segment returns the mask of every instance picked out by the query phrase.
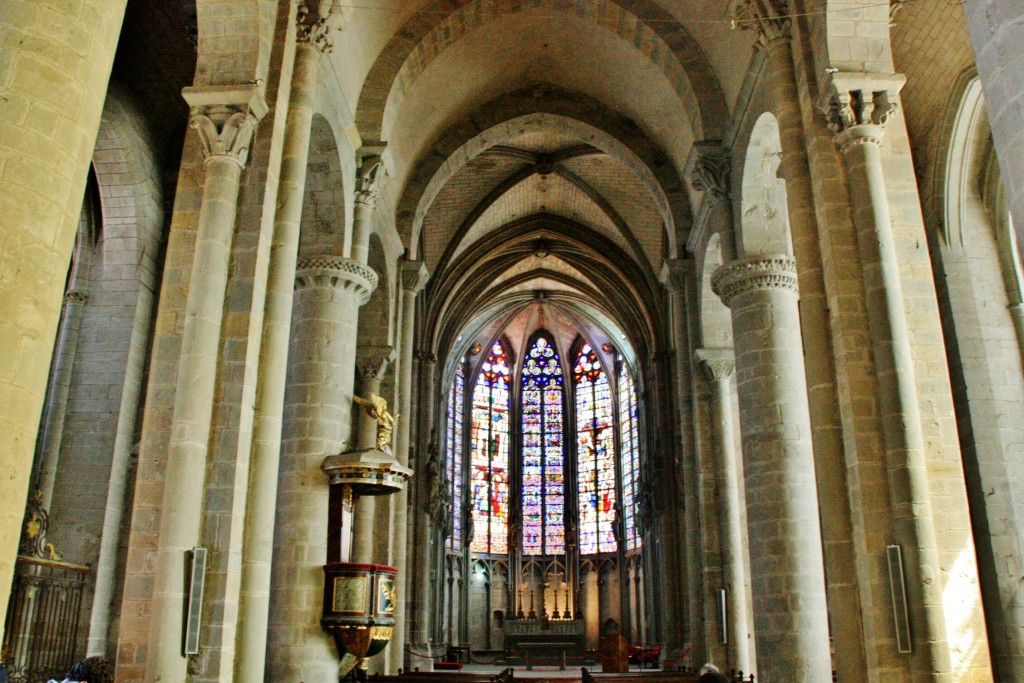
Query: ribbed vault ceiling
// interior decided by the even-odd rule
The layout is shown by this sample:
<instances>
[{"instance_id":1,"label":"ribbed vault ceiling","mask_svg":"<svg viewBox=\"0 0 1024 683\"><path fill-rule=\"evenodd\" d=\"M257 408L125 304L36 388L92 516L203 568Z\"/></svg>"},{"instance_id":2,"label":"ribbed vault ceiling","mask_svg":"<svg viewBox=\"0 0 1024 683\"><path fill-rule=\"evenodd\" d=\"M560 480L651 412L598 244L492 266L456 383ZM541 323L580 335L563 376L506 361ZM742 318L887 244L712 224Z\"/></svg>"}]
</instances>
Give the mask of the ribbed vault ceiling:
<instances>
[{"instance_id":1,"label":"ribbed vault ceiling","mask_svg":"<svg viewBox=\"0 0 1024 683\"><path fill-rule=\"evenodd\" d=\"M428 0L403 4L385 18L353 12L347 31L368 30L359 55L374 55L362 83L341 82L341 91L357 102L354 125L363 141L383 142L397 226L412 258L422 259L432 274L425 296L433 348L441 355L464 349L470 341L486 344L502 329L529 328L538 316L549 316L549 326L590 332L600 344L616 342L643 356L664 345L666 296L657 278L666 259L677 258L692 220L691 189L682 179L694 141L723 138L731 99L738 93L747 59L730 59L729 46L749 56L751 37L728 29L725 3L708 0Z\"/></svg>"}]
</instances>

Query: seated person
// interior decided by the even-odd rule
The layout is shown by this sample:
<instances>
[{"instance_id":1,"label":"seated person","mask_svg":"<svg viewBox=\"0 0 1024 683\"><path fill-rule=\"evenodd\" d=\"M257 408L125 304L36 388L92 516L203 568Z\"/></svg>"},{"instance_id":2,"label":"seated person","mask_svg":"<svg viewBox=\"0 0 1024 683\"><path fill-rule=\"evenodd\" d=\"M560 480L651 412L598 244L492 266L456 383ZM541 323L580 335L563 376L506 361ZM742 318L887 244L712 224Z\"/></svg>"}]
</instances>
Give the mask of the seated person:
<instances>
[{"instance_id":1,"label":"seated person","mask_svg":"<svg viewBox=\"0 0 1024 683\"><path fill-rule=\"evenodd\" d=\"M714 665L710 663L707 663L701 667L700 674L699 683L731 683L730 679L719 671L719 669Z\"/></svg>"}]
</instances>

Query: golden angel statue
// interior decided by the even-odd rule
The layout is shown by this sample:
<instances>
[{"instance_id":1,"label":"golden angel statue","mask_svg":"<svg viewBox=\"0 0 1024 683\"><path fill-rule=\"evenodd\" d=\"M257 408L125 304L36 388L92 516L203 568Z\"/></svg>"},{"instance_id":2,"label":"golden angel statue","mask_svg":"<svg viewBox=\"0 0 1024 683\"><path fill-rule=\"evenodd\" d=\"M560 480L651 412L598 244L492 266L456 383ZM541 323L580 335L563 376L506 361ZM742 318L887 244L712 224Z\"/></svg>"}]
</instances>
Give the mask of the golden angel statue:
<instances>
[{"instance_id":1,"label":"golden angel statue","mask_svg":"<svg viewBox=\"0 0 1024 683\"><path fill-rule=\"evenodd\" d=\"M367 415L376 420L377 424L376 446L379 450L391 453L392 432L399 415L392 415L387 409L387 400L381 396L370 393L368 400L358 396L353 397L354 401L365 409Z\"/></svg>"}]
</instances>

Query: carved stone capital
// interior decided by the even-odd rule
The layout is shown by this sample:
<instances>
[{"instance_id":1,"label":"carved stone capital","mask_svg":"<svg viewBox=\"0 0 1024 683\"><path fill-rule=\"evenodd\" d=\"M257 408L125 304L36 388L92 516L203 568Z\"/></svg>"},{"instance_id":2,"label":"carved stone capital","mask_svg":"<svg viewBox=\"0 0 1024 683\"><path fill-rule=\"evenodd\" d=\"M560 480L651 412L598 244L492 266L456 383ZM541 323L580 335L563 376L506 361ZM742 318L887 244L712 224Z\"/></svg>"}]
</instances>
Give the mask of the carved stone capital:
<instances>
[{"instance_id":1,"label":"carved stone capital","mask_svg":"<svg viewBox=\"0 0 1024 683\"><path fill-rule=\"evenodd\" d=\"M199 135L206 163L216 159L229 160L244 168L256 126L268 110L262 92L257 85L232 86L186 87L181 94L190 106L189 124Z\"/></svg>"},{"instance_id":2,"label":"carved stone capital","mask_svg":"<svg viewBox=\"0 0 1024 683\"><path fill-rule=\"evenodd\" d=\"M89 296L88 292L84 291L70 290L65 293L64 300L64 305L74 304L83 306L87 304L89 300Z\"/></svg>"},{"instance_id":3,"label":"carved stone capital","mask_svg":"<svg viewBox=\"0 0 1024 683\"><path fill-rule=\"evenodd\" d=\"M872 126L878 130L864 130L869 141L880 138L885 126L899 111L899 93L905 82L905 77L899 74L875 74L840 72L830 73L828 87L824 89L820 106L825 114L829 128L838 136L851 129L861 126ZM852 138L861 136L846 136Z\"/></svg>"},{"instance_id":4,"label":"carved stone capital","mask_svg":"<svg viewBox=\"0 0 1024 683\"><path fill-rule=\"evenodd\" d=\"M414 294L418 294L426 284L429 278L429 272L423 261L415 260L403 260L400 265L401 281L403 291Z\"/></svg>"},{"instance_id":5,"label":"carved stone capital","mask_svg":"<svg viewBox=\"0 0 1024 683\"><path fill-rule=\"evenodd\" d=\"M718 203L728 200L731 195L731 183L732 165L731 156L728 150L717 143L705 143L701 142L694 145L695 158L691 174L691 181L694 188L705 193L705 197L713 203Z\"/></svg>"},{"instance_id":6,"label":"carved stone capital","mask_svg":"<svg viewBox=\"0 0 1024 683\"><path fill-rule=\"evenodd\" d=\"M693 261L690 259L666 259L663 264L660 279L663 285L672 293L681 292L685 287L687 279L693 270Z\"/></svg>"},{"instance_id":7,"label":"carved stone capital","mask_svg":"<svg viewBox=\"0 0 1024 683\"><path fill-rule=\"evenodd\" d=\"M378 275L372 268L358 261L340 256L322 255L298 259L296 274L296 290L317 287L329 287L353 292L360 306L366 304L378 283Z\"/></svg>"},{"instance_id":8,"label":"carved stone capital","mask_svg":"<svg viewBox=\"0 0 1024 683\"><path fill-rule=\"evenodd\" d=\"M334 2L330 3L325 9L322 5L319 12L312 12L308 4L303 2L297 7L296 24L296 36L298 44L308 44L323 54L332 52L334 46L330 34L333 29L340 28L339 23L341 16L340 12L336 12Z\"/></svg>"},{"instance_id":9,"label":"carved stone capital","mask_svg":"<svg viewBox=\"0 0 1024 683\"><path fill-rule=\"evenodd\" d=\"M383 347L373 347L367 350L357 367L361 381L379 380L383 380L389 366L394 360L396 356L395 348L388 346Z\"/></svg>"},{"instance_id":10,"label":"carved stone capital","mask_svg":"<svg viewBox=\"0 0 1024 683\"><path fill-rule=\"evenodd\" d=\"M744 30L754 30L758 33L757 46L761 48L766 47L775 42L790 37L791 25L789 0L731 0L729 7L729 13L734 27Z\"/></svg>"},{"instance_id":11,"label":"carved stone capital","mask_svg":"<svg viewBox=\"0 0 1024 683\"><path fill-rule=\"evenodd\" d=\"M735 371L735 358L733 349L729 348L710 348L695 350L695 358L702 366L708 379L712 381L729 379Z\"/></svg>"},{"instance_id":12,"label":"carved stone capital","mask_svg":"<svg viewBox=\"0 0 1024 683\"><path fill-rule=\"evenodd\" d=\"M355 184L355 203L357 207L362 206L371 208L375 206L379 190L380 181L382 177L382 164L380 154L370 153L362 156L357 170Z\"/></svg>"},{"instance_id":13,"label":"carved stone capital","mask_svg":"<svg viewBox=\"0 0 1024 683\"><path fill-rule=\"evenodd\" d=\"M754 290L779 289L799 293L795 260L791 257L783 255L762 256L736 261L722 266L713 274L711 283L712 289L721 299L728 307L736 297Z\"/></svg>"}]
</instances>

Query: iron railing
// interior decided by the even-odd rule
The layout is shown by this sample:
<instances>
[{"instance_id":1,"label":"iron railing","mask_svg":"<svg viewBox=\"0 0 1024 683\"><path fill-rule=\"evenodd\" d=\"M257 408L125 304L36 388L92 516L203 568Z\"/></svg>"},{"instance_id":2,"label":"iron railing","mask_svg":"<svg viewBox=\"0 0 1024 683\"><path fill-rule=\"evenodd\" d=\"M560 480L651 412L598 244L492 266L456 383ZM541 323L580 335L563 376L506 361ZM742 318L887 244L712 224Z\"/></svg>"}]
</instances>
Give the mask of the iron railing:
<instances>
[{"instance_id":1,"label":"iron railing","mask_svg":"<svg viewBox=\"0 0 1024 683\"><path fill-rule=\"evenodd\" d=\"M48 559L18 556L5 623L3 657L10 683L43 683L51 679L61 680L80 655L76 650L83 594L90 568Z\"/></svg>"}]
</instances>

